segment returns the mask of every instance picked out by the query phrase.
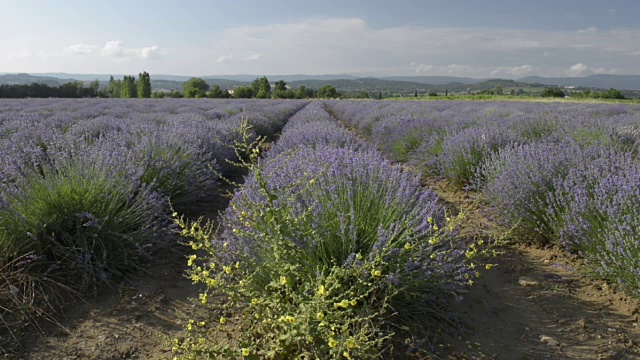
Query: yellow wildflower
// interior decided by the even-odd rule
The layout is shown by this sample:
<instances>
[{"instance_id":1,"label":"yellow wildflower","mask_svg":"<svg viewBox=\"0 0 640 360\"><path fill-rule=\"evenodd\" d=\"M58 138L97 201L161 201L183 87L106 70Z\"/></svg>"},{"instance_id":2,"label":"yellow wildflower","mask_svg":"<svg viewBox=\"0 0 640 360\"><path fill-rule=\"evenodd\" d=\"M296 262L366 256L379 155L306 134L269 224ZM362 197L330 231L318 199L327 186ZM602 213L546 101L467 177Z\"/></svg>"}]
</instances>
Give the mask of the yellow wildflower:
<instances>
[{"instance_id":1,"label":"yellow wildflower","mask_svg":"<svg viewBox=\"0 0 640 360\"><path fill-rule=\"evenodd\" d=\"M381 276L381 271L379 270L373 270L372 269L371 274L373 277L377 277Z\"/></svg>"},{"instance_id":2,"label":"yellow wildflower","mask_svg":"<svg viewBox=\"0 0 640 360\"><path fill-rule=\"evenodd\" d=\"M219 321L221 325L222 325L226 324L227 320L225 317L221 317Z\"/></svg>"},{"instance_id":3,"label":"yellow wildflower","mask_svg":"<svg viewBox=\"0 0 640 360\"><path fill-rule=\"evenodd\" d=\"M349 304L349 301L345 299L338 303L334 303L334 307L337 308L341 307L342 308L348 308Z\"/></svg>"},{"instance_id":4,"label":"yellow wildflower","mask_svg":"<svg viewBox=\"0 0 640 360\"><path fill-rule=\"evenodd\" d=\"M406 250L410 250L412 247L410 243L406 243L404 247Z\"/></svg>"},{"instance_id":5,"label":"yellow wildflower","mask_svg":"<svg viewBox=\"0 0 640 360\"><path fill-rule=\"evenodd\" d=\"M287 283L287 278L284 276L280 276L280 284L282 285L286 285Z\"/></svg>"},{"instance_id":6,"label":"yellow wildflower","mask_svg":"<svg viewBox=\"0 0 640 360\"><path fill-rule=\"evenodd\" d=\"M433 218L432 217L428 217L427 219L428 223L433 223Z\"/></svg>"},{"instance_id":7,"label":"yellow wildflower","mask_svg":"<svg viewBox=\"0 0 640 360\"><path fill-rule=\"evenodd\" d=\"M232 270L233 269L229 266L224 266L223 268L226 274L231 274Z\"/></svg>"},{"instance_id":8,"label":"yellow wildflower","mask_svg":"<svg viewBox=\"0 0 640 360\"><path fill-rule=\"evenodd\" d=\"M325 291L325 287L324 285L320 285L318 289L317 294L320 296L326 296L327 294L326 289Z\"/></svg>"},{"instance_id":9,"label":"yellow wildflower","mask_svg":"<svg viewBox=\"0 0 640 360\"><path fill-rule=\"evenodd\" d=\"M351 359L350 355L346 350L344 353L343 351L343 356L348 359Z\"/></svg>"},{"instance_id":10,"label":"yellow wildflower","mask_svg":"<svg viewBox=\"0 0 640 360\"><path fill-rule=\"evenodd\" d=\"M325 317L325 316L323 312L318 312L316 318L318 319L316 320L322 321Z\"/></svg>"},{"instance_id":11,"label":"yellow wildflower","mask_svg":"<svg viewBox=\"0 0 640 360\"><path fill-rule=\"evenodd\" d=\"M241 351L242 356L247 357L250 355L250 350L245 348L244 347Z\"/></svg>"},{"instance_id":12,"label":"yellow wildflower","mask_svg":"<svg viewBox=\"0 0 640 360\"><path fill-rule=\"evenodd\" d=\"M337 344L337 341L333 338L329 338L328 344L330 348L334 348Z\"/></svg>"},{"instance_id":13,"label":"yellow wildflower","mask_svg":"<svg viewBox=\"0 0 640 360\"><path fill-rule=\"evenodd\" d=\"M190 255L188 259L188 266L192 266L194 261L197 257L197 255L193 254L195 255Z\"/></svg>"}]
</instances>

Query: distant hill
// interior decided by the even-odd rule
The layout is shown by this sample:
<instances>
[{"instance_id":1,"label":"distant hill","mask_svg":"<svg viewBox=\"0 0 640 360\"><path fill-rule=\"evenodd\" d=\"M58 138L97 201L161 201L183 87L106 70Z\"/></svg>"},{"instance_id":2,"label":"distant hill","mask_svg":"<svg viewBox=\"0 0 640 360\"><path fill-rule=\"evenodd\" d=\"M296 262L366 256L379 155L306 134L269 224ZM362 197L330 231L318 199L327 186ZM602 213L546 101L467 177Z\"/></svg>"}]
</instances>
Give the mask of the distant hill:
<instances>
[{"instance_id":1,"label":"distant hill","mask_svg":"<svg viewBox=\"0 0 640 360\"><path fill-rule=\"evenodd\" d=\"M34 76L29 74L23 73L17 74L8 74L0 75L0 85L4 84L11 85L23 85L35 83L39 83L48 85L53 86L58 86L68 82L78 81L70 78L64 79L54 77L44 76Z\"/></svg>"},{"instance_id":2,"label":"distant hill","mask_svg":"<svg viewBox=\"0 0 640 360\"><path fill-rule=\"evenodd\" d=\"M471 84L476 84L485 80L465 77L439 76L383 76L385 77L378 77L383 80L389 80L402 81L415 82L434 85L443 85L452 83Z\"/></svg>"},{"instance_id":3,"label":"distant hill","mask_svg":"<svg viewBox=\"0 0 640 360\"><path fill-rule=\"evenodd\" d=\"M288 82L308 80L328 80L351 79L358 79L359 77L351 75L345 74L312 75L255 75L243 74L241 75L213 75L203 76L202 78L206 80L213 79L222 79L233 80L243 82L251 82L257 78L265 76L271 81L283 80L288 83Z\"/></svg>"},{"instance_id":4,"label":"distant hill","mask_svg":"<svg viewBox=\"0 0 640 360\"><path fill-rule=\"evenodd\" d=\"M599 75L592 75L584 77L549 78L539 77L535 77L535 76L522 78L517 80L518 82L533 83L537 83L556 86L572 86L589 88L610 89L610 88L632 90L640 90L640 75L609 75L601 74Z\"/></svg>"}]
</instances>

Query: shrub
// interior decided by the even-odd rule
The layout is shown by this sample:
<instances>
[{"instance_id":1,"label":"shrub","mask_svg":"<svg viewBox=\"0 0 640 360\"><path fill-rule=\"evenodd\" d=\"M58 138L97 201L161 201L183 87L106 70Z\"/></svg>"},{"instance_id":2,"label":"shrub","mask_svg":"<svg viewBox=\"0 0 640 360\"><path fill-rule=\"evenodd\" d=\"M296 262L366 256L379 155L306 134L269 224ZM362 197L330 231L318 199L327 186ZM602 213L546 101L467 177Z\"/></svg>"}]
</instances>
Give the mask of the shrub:
<instances>
[{"instance_id":1,"label":"shrub","mask_svg":"<svg viewBox=\"0 0 640 360\"><path fill-rule=\"evenodd\" d=\"M331 147L301 148L296 152L285 152L259 162L255 143L249 162L243 164L252 171L244 186L236 192L230 206L221 217L220 236L212 237L212 227L178 220L194 249L205 249L206 256L190 255L191 279L208 287L199 297L205 306L213 296L224 295L225 303L212 305L209 318L189 321L186 342L176 342L174 351L202 357L230 357L251 356L255 358L332 357L377 358L403 334L403 339L415 334L403 326L413 323L416 336L424 338L437 327L451 325L452 318L446 309L456 290L470 282L471 272L464 265L465 252L451 247L449 230L435 194L421 188L419 179L392 166L375 152ZM241 326L245 329L235 343L213 343L206 335L218 326Z\"/></svg>"},{"instance_id":2,"label":"shrub","mask_svg":"<svg viewBox=\"0 0 640 360\"><path fill-rule=\"evenodd\" d=\"M640 222L637 215L640 210L640 168L634 155L604 150L598 158L582 164L570 172L566 178L558 181L553 199L555 208L565 210L557 215L562 217L561 239L568 248L579 253L600 276L617 284L633 294L640 294L640 266L637 260L640 256L640 248L638 244L640 229Z\"/></svg>"},{"instance_id":3,"label":"shrub","mask_svg":"<svg viewBox=\"0 0 640 360\"><path fill-rule=\"evenodd\" d=\"M478 168L477 183L482 183L481 189L484 195L511 225L518 224L523 233L536 234L528 237L547 242L556 242L560 231L563 211L552 204L550 198L556 191L557 182L564 180L572 170L584 163L591 162L600 156L602 149L598 147L584 148L575 142L568 141L561 143L536 143L514 146L503 149L489 158Z\"/></svg>"},{"instance_id":4,"label":"shrub","mask_svg":"<svg viewBox=\"0 0 640 360\"><path fill-rule=\"evenodd\" d=\"M95 288L111 277L135 266L137 256L144 252L146 247L160 240L158 236L163 219L167 218L167 205L164 199L146 186L123 166L117 167L107 158L92 156L58 163L54 170L46 170L41 174L30 174L20 182L20 189L4 192L4 205L0 210L0 248L3 252L2 266L25 254L32 253L39 259L41 270L80 291Z\"/></svg>"}]
</instances>

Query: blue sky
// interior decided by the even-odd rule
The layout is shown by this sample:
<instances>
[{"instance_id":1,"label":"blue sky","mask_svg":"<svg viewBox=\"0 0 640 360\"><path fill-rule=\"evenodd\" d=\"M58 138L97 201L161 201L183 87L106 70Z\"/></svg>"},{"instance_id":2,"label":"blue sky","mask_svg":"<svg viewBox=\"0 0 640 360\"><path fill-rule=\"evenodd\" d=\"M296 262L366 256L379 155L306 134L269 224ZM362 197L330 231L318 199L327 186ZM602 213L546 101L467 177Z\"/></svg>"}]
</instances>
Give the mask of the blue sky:
<instances>
[{"instance_id":1,"label":"blue sky","mask_svg":"<svg viewBox=\"0 0 640 360\"><path fill-rule=\"evenodd\" d=\"M640 74L640 1L490 1L428 1L424 0L368 1L285 1L281 0L245 1L134 1L75 1L0 0L0 72L46 72L136 74L144 70L153 74L206 75L254 74L259 75L348 73L386 75L435 75L516 78L533 75L546 76L581 76L600 73Z\"/></svg>"}]
</instances>

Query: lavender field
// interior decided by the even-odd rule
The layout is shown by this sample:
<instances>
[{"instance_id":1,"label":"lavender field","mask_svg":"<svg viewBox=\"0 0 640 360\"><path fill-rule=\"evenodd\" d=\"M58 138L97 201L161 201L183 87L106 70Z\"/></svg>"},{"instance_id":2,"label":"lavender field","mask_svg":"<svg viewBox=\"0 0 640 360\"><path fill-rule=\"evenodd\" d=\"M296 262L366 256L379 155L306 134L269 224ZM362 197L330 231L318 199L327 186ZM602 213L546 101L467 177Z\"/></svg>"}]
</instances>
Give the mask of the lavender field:
<instances>
[{"instance_id":1,"label":"lavender field","mask_svg":"<svg viewBox=\"0 0 640 360\"><path fill-rule=\"evenodd\" d=\"M251 136L272 136L282 128L288 118L306 103L300 102L253 102L229 101L197 102L185 100L165 101L17 100L1 102L0 107L0 267L2 273L0 288L0 306L2 319L8 323L33 314L46 314L70 293L82 294L99 289L105 282L136 267L140 259L170 240L172 211L179 211L207 193L215 192L219 176L231 176L235 169L225 160L237 160L231 145L240 137L235 131L243 116L250 118L253 129Z\"/></svg>"},{"instance_id":2,"label":"lavender field","mask_svg":"<svg viewBox=\"0 0 640 360\"><path fill-rule=\"evenodd\" d=\"M140 258L153 258L154 250L177 240L188 244L185 262L190 280L202 287L196 304L204 310L185 323L186 335L171 344L173 354L187 358L377 358L423 358L440 351L437 344L462 334L462 324L452 304L459 303L480 274L476 268L488 260L475 240L460 235L458 229L464 219L450 214L434 191L422 186L422 179L445 179L454 191L480 193L485 207L495 210L501 224L514 229L516 241L557 246L585 260L595 274L636 297L640 289L640 248L638 244L640 199L640 106L612 104L336 101L146 100L25 100L0 102L0 315L6 326L50 311L70 293L87 294L136 269ZM204 197L218 192L225 179L233 179L246 175L235 190L228 208L216 219L186 219L181 215ZM232 341L219 341L221 328L238 329Z\"/></svg>"},{"instance_id":3,"label":"lavender field","mask_svg":"<svg viewBox=\"0 0 640 360\"><path fill-rule=\"evenodd\" d=\"M639 226L636 215L640 207L638 188L640 175L637 158L640 144L640 107L620 105L519 103L406 103L336 102L330 104L338 116L380 148L393 160L407 162L421 169L425 174L445 178L458 189L473 189L482 192L489 204L500 212L505 223L518 226L526 240L558 244L585 258L598 274L637 295L640 288L638 273L640 269L638 240Z\"/></svg>"}]
</instances>

